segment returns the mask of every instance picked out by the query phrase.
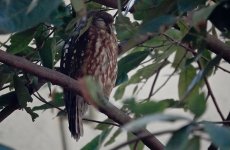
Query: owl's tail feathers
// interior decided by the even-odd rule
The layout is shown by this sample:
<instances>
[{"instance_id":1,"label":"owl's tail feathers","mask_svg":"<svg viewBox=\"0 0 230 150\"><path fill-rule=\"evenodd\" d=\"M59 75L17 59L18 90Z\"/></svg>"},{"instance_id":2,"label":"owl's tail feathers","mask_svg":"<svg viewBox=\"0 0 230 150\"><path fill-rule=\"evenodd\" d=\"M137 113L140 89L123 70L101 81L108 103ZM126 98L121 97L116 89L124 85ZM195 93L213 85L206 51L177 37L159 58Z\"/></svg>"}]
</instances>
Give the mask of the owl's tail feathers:
<instances>
[{"instance_id":1,"label":"owl's tail feathers","mask_svg":"<svg viewBox=\"0 0 230 150\"><path fill-rule=\"evenodd\" d=\"M85 113L88 107L88 105L81 96L76 95L76 98L71 102L73 103L69 106L69 110L67 110L68 114L69 125L69 129L73 138L77 141L79 140L80 136L83 136L83 125L82 120L83 116Z\"/></svg>"}]
</instances>

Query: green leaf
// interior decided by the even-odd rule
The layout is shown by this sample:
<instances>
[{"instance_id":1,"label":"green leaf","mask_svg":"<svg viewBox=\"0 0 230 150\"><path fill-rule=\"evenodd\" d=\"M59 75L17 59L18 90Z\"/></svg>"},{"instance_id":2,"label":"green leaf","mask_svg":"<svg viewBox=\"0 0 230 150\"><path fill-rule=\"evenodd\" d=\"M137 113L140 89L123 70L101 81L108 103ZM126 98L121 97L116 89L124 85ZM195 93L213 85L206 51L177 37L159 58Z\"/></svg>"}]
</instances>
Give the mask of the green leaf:
<instances>
[{"instance_id":1,"label":"green leaf","mask_svg":"<svg viewBox=\"0 0 230 150\"><path fill-rule=\"evenodd\" d=\"M38 117L40 116L36 113L34 113L34 111L29 107L25 107L26 112L29 114L30 114L31 117L33 122L34 122L37 117Z\"/></svg>"},{"instance_id":2,"label":"green leaf","mask_svg":"<svg viewBox=\"0 0 230 150\"><path fill-rule=\"evenodd\" d=\"M54 52L53 54L54 50L53 48L55 47L54 45L56 44L54 39L52 38L49 39L47 39L44 45L40 50L39 48L39 53L41 60L41 61L43 65L44 66L51 69L53 68L53 66Z\"/></svg>"},{"instance_id":3,"label":"green leaf","mask_svg":"<svg viewBox=\"0 0 230 150\"><path fill-rule=\"evenodd\" d=\"M194 137L190 140L189 141L186 147L186 150L200 150L200 138L197 136Z\"/></svg>"},{"instance_id":4,"label":"green leaf","mask_svg":"<svg viewBox=\"0 0 230 150\"><path fill-rule=\"evenodd\" d=\"M15 74L13 78L14 86L18 102L21 108L25 108L27 106L27 102L32 101L32 99L28 89L25 85L25 83L16 75Z\"/></svg>"},{"instance_id":5,"label":"green leaf","mask_svg":"<svg viewBox=\"0 0 230 150\"><path fill-rule=\"evenodd\" d=\"M45 40L47 39L50 31L46 25L45 24L41 24L36 28L36 32L34 33L34 37L36 45L38 48L42 46L44 41Z\"/></svg>"},{"instance_id":6,"label":"green leaf","mask_svg":"<svg viewBox=\"0 0 230 150\"><path fill-rule=\"evenodd\" d=\"M188 142L189 133L191 132L191 126L187 126L187 125L185 126L173 133L172 137L170 139L167 144L165 148L165 150L185 150L186 148L186 146Z\"/></svg>"},{"instance_id":7,"label":"green leaf","mask_svg":"<svg viewBox=\"0 0 230 150\"><path fill-rule=\"evenodd\" d=\"M11 44L7 50L7 52L14 54L17 54L21 52L26 50L28 46L28 44L32 41L34 33L35 33L35 29L31 29L21 32L16 33L10 37L10 40Z\"/></svg>"},{"instance_id":8,"label":"green leaf","mask_svg":"<svg viewBox=\"0 0 230 150\"><path fill-rule=\"evenodd\" d=\"M120 73L120 75L119 76L118 75L116 80L115 86L117 86L128 80L128 75L126 73ZM119 67L118 67L119 68ZM119 69L118 70L119 70ZM1 75L0 75L1 76Z\"/></svg>"},{"instance_id":9,"label":"green leaf","mask_svg":"<svg viewBox=\"0 0 230 150\"><path fill-rule=\"evenodd\" d=\"M137 116L142 115L150 114L158 112L162 112L163 110L169 106L169 102L168 104L167 101L161 101L157 102L153 101L147 101L140 103L135 103L137 102L133 99L129 100L124 102L124 107L129 109L129 110L137 115Z\"/></svg>"},{"instance_id":10,"label":"green leaf","mask_svg":"<svg viewBox=\"0 0 230 150\"><path fill-rule=\"evenodd\" d=\"M138 144L136 148L138 150L143 150L144 146L143 142L141 140L137 141L138 143ZM131 140L132 139L136 137L131 133L128 132L127 135L127 141ZM136 143L131 143L133 144L129 144L130 150L134 150L135 147L134 147Z\"/></svg>"},{"instance_id":11,"label":"green leaf","mask_svg":"<svg viewBox=\"0 0 230 150\"><path fill-rule=\"evenodd\" d=\"M111 125L109 124L105 124L102 123L98 124L95 128L95 129L102 130L108 129ZM108 118L103 121L104 122L114 122L110 119Z\"/></svg>"},{"instance_id":12,"label":"green leaf","mask_svg":"<svg viewBox=\"0 0 230 150\"><path fill-rule=\"evenodd\" d=\"M189 93L190 96L197 95L197 94L199 91L198 87L193 89L193 88L189 90L188 89L190 85L191 85L193 81L194 83L194 79L197 75L196 74L196 69L191 65L188 66L181 71L179 78L178 88L179 96L180 99L183 99L186 94Z\"/></svg>"},{"instance_id":13,"label":"green leaf","mask_svg":"<svg viewBox=\"0 0 230 150\"><path fill-rule=\"evenodd\" d=\"M132 70L136 68L149 54L150 52L146 50L142 51L138 51L130 54L124 57L120 60L119 59L118 65L118 69L117 80L120 81L121 81L121 80L124 76L127 77L127 73Z\"/></svg>"},{"instance_id":14,"label":"green leaf","mask_svg":"<svg viewBox=\"0 0 230 150\"><path fill-rule=\"evenodd\" d=\"M103 142L110 132L112 128L111 128L103 131L102 132L101 134L97 136L86 145L80 150L99 150Z\"/></svg>"},{"instance_id":15,"label":"green leaf","mask_svg":"<svg viewBox=\"0 0 230 150\"><path fill-rule=\"evenodd\" d=\"M127 17L119 15L116 19L115 24L117 35L117 37L118 39L124 41L122 40L127 40L134 36L135 32L136 34L137 28L140 25L136 22L131 23L133 22L131 22L129 17Z\"/></svg>"},{"instance_id":16,"label":"green leaf","mask_svg":"<svg viewBox=\"0 0 230 150\"><path fill-rule=\"evenodd\" d=\"M213 143L217 146L222 150L226 150L230 149L230 129L227 127L222 127L209 123L205 123L204 125L204 129L209 135Z\"/></svg>"},{"instance_id":17,"label":"green leaf","mask_svg":"<svg viewBox=\"0 0 230 150\"><path fill-rule=\"evenodd\" d=\"M146 80L156 73L158 69L162 67L167 65L168 63L168 61L162 61L164 62L155 63L148 65L140 69L131 77L129 81L126 82L119 86L115 93L114 98L117 99L121 99L124 93L125 89L127 85L132 84L138 83L144 80Z\"/></svg>"},{"instance_id":18,"label":"green leaf","mask_svg":"<svg viewBox=\"0 0 230 150\"><path fill-rule=\"evenodd\" d=\"M56 9L59 4L60 4L61 0L54 0L52 1L52 5L50 5L50 0L37 1L36 3L32 0L8 1L10 0L4 1L5 0L1 1L0 2L0 11L1 9L0 16L0 21L1 19L0 28L0 34L4 34L9 33L21 31L32 27L38 24L47 20L52 12Z\"/></svg>"},{"instance_id":19,"label":"green leaf","mask_svg":"<svg viewBox=\"0 0 230 150\"><path fill-rule=\"evenodd\" d=\"M184 60L181 60L186 58L186 52L187 53L185 49L181 47L177 47L176 52L176 54L173 61L172 66L173 67L175 68L178 67L179 64L179 68L182 68L182 64L184 64ZM184 56L185 58L183 58Z\"/></svg>"},{"instance_id":20,"label":"green leaf","mask_svg":"<svg viewBox=\"0 0 230 150\"><path fill-rule=\"evenodd\" d=\"M221 60L222 59L220 55L219 57L218 54L215 58L210 61L204 69L199 71L198 73L193 79L187 88L186 92L185 92L184 96L187 97L189 93L190 93L191 96L191 93L190 92L194 90L196 89L196 86L203 78L204 77L209 74L210 74L210 71L212 71L215 65L216 65L217 63L218 65Z\"/></svg>"},{"instance_id":21,"label":"green leaf","mask_svg":"<svg viewBox=\"0 0 230 150\"><path fill-rule=\"evenodd\" d=\"M75 12L79 12L83 10L84 8L85 10L85 5L83 0L70 0L73 7L75 11Z\"/></svg>"},{"instance_id":22,"label":"green leaf","mask_svg":"<svg viewBox=\"0 0 230 150\"><path fill-rule=\"evenodd\" d=\"M0 88L3 87L4 84L10 81L11 77L12 77L11 74L1 73L0 76Z\"/></svg>"},{"instance_id":23,"label":"green leaf","mask_svg":"<svg viewBox=\"0 0 230 150\"><path fill-rule=\"evenodd\" d=\"M5 106L13 103L17 98L15 91L14 91L12 92L11 92L4 94L0 96L0 106Z\"/></svg>"},{"instance_id":24,"label":"green leaf","mask_svg":"<svg viewBox=\"0 0 230 150\"><path fill-rule=\"evenodd\" d=\"M139 30L141 34L143 34L149 32L162 32L161 29L165 29L172 25L176 22L176 18L173 16L167 15L164 15L160 16L149 21L148 21L140 26L140 30Z\"/></svg>"},{"instance_id":25,"label":"green leaf","mask_svg":"<svg viewBox=\"0 0 230 150\"><path fill-rule=\"evenodd\" d=\"M13 150L15 149L10 146L4 144L0 144L0 149L3 150Z\"/></svg>"},{"instance_id":26,"label":"green leaf","mask_svg":"<svg viewBox=\"0 0 230 150\"><path fill-rule=\"evenodd\" d=\"M109 145L115 142L115 140L117 137L121 132L122 131L118 128L113 134L109 140L105 143L105 146Z\"/></svg>"},{"instance_id":27,"label":"green leaf","mask_svg":"<svg viewBox=\"0 0 230 150\"><path fill-rule=\"evenodd\" d=\"M199 5L204 5L206 1L207 0L194 0L196 1L192 0L179 0L177 1L178 9L180 12L181 13L183 13L187 11L191 10L195 8Z\"/></svg>"},{"instance_id":28,"label":"green leaf","mask_svg":"<svg viewBox=\"0 0 230 150\"><path fill-rule=\"evenodd\" d=\"M190 119L183 116L176 115L164 114L156 114L152 115L145 115L145 116L135 120L129 123L122 127L128 131L135 131L145 126L149 123L152 122L161 121L172 122L180 120L191 121Z\"/></svg>"},{"instance_id":29,"label":"green leaf","mask_svg":"<svg viewBox=\"0 0 230 150\"><path fill-rule=\"evenodd\" d=\"M43 104L39 106L36 106L32 108L32 111L44 110L53 108L60 107L64 106L63 95L63 93L55 93L52 99L52 101L47 102L50 104Z\"/></svg>"},{"instance_id":30,"label":"green leaf","mask_svg":"<svg viewBox=\"0 0 230 150\"><path fill-rule=\"evenodd\" d=\"M192 24L194 27L198 27L199 29L199 25L201 25L206 22L206 21L214 9L215 9L216 5L211 5L213 6L206 7L194 12L193 16L192 17Z\"/></svg>"},{"instance_id":31,"label":"green leaf","mask_svg":"<svg viewBox=\"0 0 230 150\"><path fill-rule=\"evenodd\" d=\"M194 115L195 113L195 117L199 117L205 112L206 108L206 102L204 94L202 93L203 94L196 95L192 95L192 96L188 101L188 108Z\"/></svg>"},{"instance_id":32,"label":"green leaf","mask_svg":"<svg viewBox=\"0 0 230 150\"><path fill-rule=\"evenodd\" d=\"M134 18L138 20L142 20L146 21L153 18L158 18L156 17L162 16L166 14L171 14L175 13L176 5L177 1L168 0L152 1L147 0L143 0L141 1L137 1L135 7Z\"/></svg>"},{"instance_id":33,"label":"green leaf","mask_svg":"<svg viewBox=\"0 0 230 150\"><path fill-rule=\"evenodd\" d=\"M102 6L101 4L91 1L89 1L86 3L88 10L101 10Z\"/></svg>"}]
</instances>

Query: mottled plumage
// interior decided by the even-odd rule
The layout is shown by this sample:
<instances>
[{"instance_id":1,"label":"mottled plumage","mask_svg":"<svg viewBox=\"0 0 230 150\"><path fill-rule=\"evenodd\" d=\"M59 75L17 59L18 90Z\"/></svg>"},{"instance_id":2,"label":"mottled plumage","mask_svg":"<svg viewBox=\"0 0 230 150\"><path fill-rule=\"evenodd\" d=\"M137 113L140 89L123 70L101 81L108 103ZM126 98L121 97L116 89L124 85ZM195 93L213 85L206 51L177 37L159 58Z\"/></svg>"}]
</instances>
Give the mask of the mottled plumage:
<instances>
[{"instance_id":1,"label":"mottled plumage","mask_svg":"<svg viewBox=\"0 0 230 150\"><path fill-rule=\"evenodd\" d=\"M105 12L92 12L88 17L92 17L92 23L89 27L87 31L79 37L75 34L66 41L64 45L62 54L61 63L61 72L75 79L88 75L90 75L94 77L96 81L100 84L104 92L105 96L109 97L115 83L117 71L117 54L118 50L117 41L113 31L112 30L113 17L109 14ZM73 137L77 140L83 135L82 117L87 109L87 104L81 96L66 89L64 89L64 97L66 108L68 115L69 125L69 129ZM81 29L78 24L75 30L76 31Z\"/></svg>"}]
</instances>

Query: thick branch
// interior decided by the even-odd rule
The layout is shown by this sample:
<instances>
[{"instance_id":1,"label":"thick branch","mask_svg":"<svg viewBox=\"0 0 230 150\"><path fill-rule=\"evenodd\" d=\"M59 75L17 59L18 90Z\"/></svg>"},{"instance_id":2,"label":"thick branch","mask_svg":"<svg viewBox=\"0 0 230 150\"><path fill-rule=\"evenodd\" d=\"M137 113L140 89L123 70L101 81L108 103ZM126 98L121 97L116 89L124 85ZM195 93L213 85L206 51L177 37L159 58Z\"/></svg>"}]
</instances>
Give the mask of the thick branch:
<instances>
[{"instance_id":1,"label":"thick branch","mask_svg":"<svg viewBox=\"0 0 230 150\"><path fill-rule=\"evenodd\" d=\"M5 119L16 110L19 108L18 105L14 104L11 104L7 106L0 112L0 123Z\"/></svg>"},{"instance_id":2,"label":"thick branch","mask_svg":"<svg viewBox=\"0 0 230 150\"><path fill-rule=\"evenodd\" d=\"M74 91L74 92L82 94L84 97L84 92L87 90L83 88L85 87L81 79L77 81L63 74L53 70L36 65L23 58L12 55L0 50L0 62L1 62L19 69L21 69L27 72L49 81L53 83L69 89ZM99 105L96 107L103 113L108 116L108 117L121 125L123 125L131 121L132 119L127 115L112 104L108 102L106 107L103 107ZM152 138L144 138L142 139L143 143L151 149L159 150L163 150L163 145L154 137L150 137ZM145 129L143 129L133 133L134 134L139 137L142 135L150 134L150 132ZM91 102L95 100L87 100Z\"/></svg>"},{"instance_id":3,"label":"thick branch","mask_svg":"<svg viewBox=\"0 0 230 150\"><path fill-rule=\"evenodd\" d=\"M230 63L230 46L224 43L218 39L214 36L210 35L207 35L207 37L205 39L207 46L210 50L211 51L218 55L219 55L225 60L229 63Z\"/></svg>"}]
</instances>

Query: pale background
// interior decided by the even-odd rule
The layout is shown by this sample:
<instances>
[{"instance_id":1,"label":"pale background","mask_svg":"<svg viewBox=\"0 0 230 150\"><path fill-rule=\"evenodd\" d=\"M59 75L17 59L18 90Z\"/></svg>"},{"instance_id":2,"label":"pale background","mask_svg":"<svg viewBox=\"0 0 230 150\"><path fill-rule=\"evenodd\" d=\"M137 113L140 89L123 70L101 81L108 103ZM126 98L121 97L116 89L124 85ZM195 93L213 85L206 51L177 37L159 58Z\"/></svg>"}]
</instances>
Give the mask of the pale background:
<instances>
[{"instance_id":1,"label":"pale background","mask_svg":"<svg viewBox=\"0 0 230 150\"><path fill-rule=\"evenodd\" d=\"M95 123L88 123L84 125L84 136L77 142L72 139L68 130L67 120L62 121L56 116L57 110L38 111L39 117L33 123L30 117L26 112L21 110L17 110L0 124L0 144L8 146L16 150L64 150L63 146L66 147L66 150L78 150L87 143L94 137L100 133L100 131L94 129ZM229 91L230 81L230 75L222 71L217 71L216 75L209 79L210 83L220 107L225 116L226 117L230 109ZM153 97L157 99L173 98L177 99L178 97L177 91L178 75L175 75L163 89ZM175 128L179 128L184 122L180 122L178 123L155 123L148 126L148 129L152 132L160 131ZM208 108L203 118L210 121L219 121L221 120L210 98L208 101ZM159 87L173 70L168 67L161 72L156 87ZM125 141L126 137L125 131L116 139L116 143L103 149L107 150L116 145ZM173 109L166 112L167 113L184 115L192 118L192 116L189 112L185 113L181 110L173 110ZM148 85L141 93L138 97L142 97L148 94L153 78L149 80ZM92 111L91 113L95 117L93 118L99 120L103 120L106 116L96 111ZM170 135L158 136L161 142L166 143ZM48 97L48 91L46 88L42 88L41 92L44 97ZM131 96L131 87L126 90L125 97ZM222 66L230 71L230 67L227 63L223 63ZM202 145L202 149L207 149L207 143L203 141ZM41 104L38 100L34 99L33 105L37 105ZM120 106L119 102L112 101L115 105ZM66 140L66 144L63 145L62 139L64 138ZM61 133L61 129L64 129L64 137ZM1 37L1 41L5 41L5 37ZM128 149L127 147L122 149Z\"/></svg>"}]
</instances>

